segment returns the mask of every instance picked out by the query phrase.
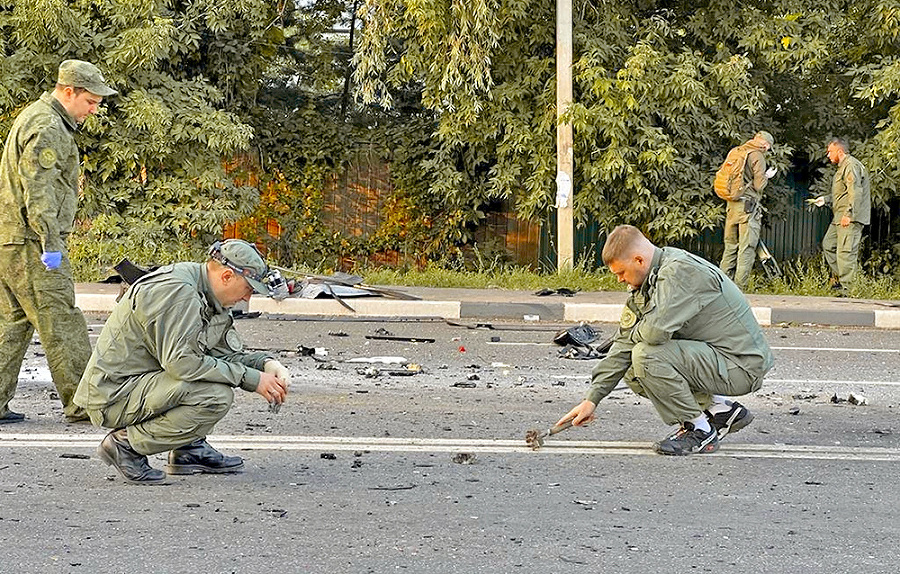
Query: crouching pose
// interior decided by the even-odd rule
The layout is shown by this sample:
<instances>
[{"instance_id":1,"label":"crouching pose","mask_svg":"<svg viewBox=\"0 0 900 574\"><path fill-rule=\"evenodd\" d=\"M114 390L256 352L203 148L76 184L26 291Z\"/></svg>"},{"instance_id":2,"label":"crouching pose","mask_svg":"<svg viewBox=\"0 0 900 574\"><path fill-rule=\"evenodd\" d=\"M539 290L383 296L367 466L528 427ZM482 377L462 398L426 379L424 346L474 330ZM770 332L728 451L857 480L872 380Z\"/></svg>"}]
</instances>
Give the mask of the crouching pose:
<instances>
[{"instance_id":1,"label":"crouching pose","mask_svg":"<svg viewBox=\"0 0 900 574\"><path fill-rule=\"evenodd\" d=\"M603 261L621 282L627 283L631 290L611 350L593 369L591 386L586 399L561 418L558 424L571 420L577 426L593 420L596 406L623 378L635 393L650 399L665 423L679 427L654 446L658 453L672 455L715 452L721 438L746 426L754 417L745 406L725 398L747 394L759 390L765 375L773 365L772 353L743 293L717 267L698 257L677 248L658 248L635 227L621 224L610 234L602 253Z\"/></svg>"},{"instance_id":2,"label":"crouching pose","mask_svg":"<svg viewBox=\"0 0 900 574\"><path fill-rule=\"evenodd\" d=\"M94 425L113 429L101 442L97 453L104 462L115 467L126 481L139 484L157 484L165 481L166 473L150 466L147 455L171 450L166 470L171 474L216 473L238 472L244 467L241 457L223 455L207 443L206 436L231 408L235 386L262 395L269 403L280 404L285 400L290 382L288 369L266 352L246 352L234 327L230 307L243 300L248 300L254 291L267 295L267 265L255 247L239 239L213 244L207 263L184 262L165 266L137 280L118 303L103 328L75 395L75 402L85 408Z\"/></svg>"}]
</instances>

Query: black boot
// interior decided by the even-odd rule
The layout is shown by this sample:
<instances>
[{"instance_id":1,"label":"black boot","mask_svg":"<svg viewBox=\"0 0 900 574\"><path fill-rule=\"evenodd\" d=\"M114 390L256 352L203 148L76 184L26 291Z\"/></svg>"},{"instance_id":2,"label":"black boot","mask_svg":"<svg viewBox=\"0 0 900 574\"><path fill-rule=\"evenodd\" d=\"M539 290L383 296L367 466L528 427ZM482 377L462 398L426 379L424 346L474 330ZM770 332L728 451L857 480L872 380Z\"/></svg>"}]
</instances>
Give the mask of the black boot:
<instances>
[{"instance_id":1,"label":"black boot","mask_svg":"<svg viewBox=\"0 0 900 574\"><path fill-rule=\"evenodd\" d=\"M226 456L209 445L205 439L199 439L189 444L171 451L169 457L169 462L166 468L168 473L173 475L184 474L211 473L215 474L239 472L243 470L243 459L236 456Z\"/></svg>"},{"instance_id":2,"label":"black boot","mask_svg":"<svg viewBox=\"0 0 900 574\"><path fill-rule=\"evenodd\" d=\"M9 424L14 423L23 422L26 418L24 414L8 410L4 415L0 416L0 424Z\"/></svg>"},{"instance_id":3,"label":"black boot","mask_svg":"<svg viewBox=\"0 0 900 574\"><path fill-rule=\"evenodd\" d=\"M102 441L97 451L98 457L109 465L114 466L126 481L133 484L146 484L150 485L163 483L166 476L164 472L151 467L146 456L138 453L133 449L128 441L126 429L119 429L109 433Z\"/></svg>"}]
</instances>

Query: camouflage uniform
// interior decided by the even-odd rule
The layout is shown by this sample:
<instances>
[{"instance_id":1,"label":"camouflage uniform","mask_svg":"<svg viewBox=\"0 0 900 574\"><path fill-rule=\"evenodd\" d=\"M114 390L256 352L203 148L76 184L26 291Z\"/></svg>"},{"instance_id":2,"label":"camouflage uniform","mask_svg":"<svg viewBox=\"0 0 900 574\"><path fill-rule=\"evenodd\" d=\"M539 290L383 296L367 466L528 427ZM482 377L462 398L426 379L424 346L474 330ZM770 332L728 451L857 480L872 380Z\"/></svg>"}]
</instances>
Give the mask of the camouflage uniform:
<instances>
[{"instance_id":1,"label":"camouflage uniform","mask_svg":"<svg viewBox=\"0 0 900 574\"><path fill-rule=\"evenodd\" d=\"M586 398L597 405L623 378L635 393L651 400L664 422L668 424L682 423L698 418L711 402L711 395L739 396L756 391L761 387L764 376L773 365L772 354L743 294L720 270L708 262L682 250L668 247L655 250L648 276L639 289L631 291L610 351L593 369L591 387Z\"/></svg>"},{"instance_id":2,"label":"camouflage uniform","mask_svg":"<svg viewBox=\"0 0 900 574\"><path fill-rule=\"evenodd\" d=\"M767 186L765 151L757 146L750 140L741 146L749 150L743 173L743 184L745 191L740 199L727 202L724 235L725 248L720 265L721 270L736 283L739 288L744 289L755 262L761 227L762 209L760 204L763 190Z\"/></svg>"},{"instance_id":3,"label":"camouflage uniform","mask_svg":"<svg viewBox=\"0 0 900 574\"><path fill-rule=\"evenodd\" d=\"M824 196L826 201L832 204L833 219L822 241L824 256L832 272L844 287L850 287L856 280L858 264L858 252L862 234L863 226L870 224L871 206L870 180L868 171L859 160L848 154L839 163L833 181L831 194ZM850 223L847 227L841 226L841 218L846 215L850 218Z\"/></svg>"},{"instance_id":4,"label":"camouflage uniform","mask_svg":"<svg viewBox=\"0 0 900 574\"><path fill-rule=\"evenodd\" d=\"M8 403L14 395L23 358L36 328L66 416L72 421L85 418L84 411L72 403L72 398L91 351L85 319L75 304L74 284L66 248L66 239L73 229L78 194L79 156L74 137L77 124L58 100L47 92L18 115L8 136L0 165L0 417L8 412ZM62 262L58 269L48 270L40 259L44 252L61 252Z\"/></svg>"},{"instance_id":5,"label":"camouflage uniform","mask_svg":"<svg viewBox=\"0 0 900 574\"><path fill-rule=\"evenodd\" d=\"M245 352L240 338L234 328L231 312L222 307L212 292L204 263L177 263L159 269L136 282L117 305L103 328L75 396L75 402L86 409L95 425L111 428L127 428L127 436L132 448L140 454L147 455L178 448L206 436L232 405L234 387L256 391L265 362L274 356L261 352Z\"/></svg>"}]
</instances>

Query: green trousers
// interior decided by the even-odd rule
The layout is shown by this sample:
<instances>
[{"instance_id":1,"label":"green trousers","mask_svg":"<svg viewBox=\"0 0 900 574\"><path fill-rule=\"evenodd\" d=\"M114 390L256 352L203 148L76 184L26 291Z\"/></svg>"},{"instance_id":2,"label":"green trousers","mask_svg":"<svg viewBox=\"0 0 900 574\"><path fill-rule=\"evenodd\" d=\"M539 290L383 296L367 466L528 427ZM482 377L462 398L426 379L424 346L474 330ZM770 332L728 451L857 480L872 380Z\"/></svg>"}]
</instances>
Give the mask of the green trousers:
<instances>
[{"instance_id":1,"label":"green trousers","mask_svg":"<svg viewBox=\"0 0 900 574\"><path fill-rule=\"evenodd\" d=\"M687 340L672 340L661 345L636 344L632 350L632 366L623 378L636 394L650 399L665 424L677 424L692 420L700 415L712 403L712 395L739 396L759 390L764 377L751 375L703 342Z\"/></svg>"},{"instance_id":2,"label":"green trousers","mask_svg":"<svg viewBox=\"0 0 900 574\"><path fill-rule=\"evenodd\" d=\"M758 205L753 213L746 213L743 201L728 201L726 212L726 220L724 228L724 243L725 247L720 266L721 270L730 278L732 278L738 287L743 290L746 285L756 259L756 250L759 239L761 227L761 209Z\"/></svg>"},{"instance_id":3,"label":"green trousers","mask_svg":"<svg viewBox=\"0 0 900 574\"><path fill-rule=\"evenodd\" d=\"M164 372L154 372L137 376L137 383L131 392L121 400L98 411L89 411L90 418L95 425L113 429L126 428L129 442L138 453L149 455L182 447L209 434L217 422L225 416L233 403L233 389L225 384L202 382L187 382L176 379Z\"/></svg>"},{"instance_id":4,"label":"green trousers","mask_svg":"<svg viewBox=\"0 0 900 574\"><path fill-rule=\"evenodd\" d=\"M38 241L26 240L23 245L0 245L0 416L8 412L8 403L14 397L23 360L36 328L55 385L67 417L71 419L85 418L84 410L71 401L91 353L86 322L82 313L75 305L74 285L69 259L64 252L61 267L48 271L40 260L41 250Z\"/></svg>"},{"instance_id":5,"label":"green trousers","mask_svg":"<svg viewBox=\"0 0 900 574\"><path fill-rule=\"evenodd\" d=\"M848 288L852 286L856 280L858 269L858 254L863 228L863 224L856 222L851 222L846 228L837 223L831 223L822 241L822 246L826 262L833 273L844 287Z\"/></svg>"}]
</instances>

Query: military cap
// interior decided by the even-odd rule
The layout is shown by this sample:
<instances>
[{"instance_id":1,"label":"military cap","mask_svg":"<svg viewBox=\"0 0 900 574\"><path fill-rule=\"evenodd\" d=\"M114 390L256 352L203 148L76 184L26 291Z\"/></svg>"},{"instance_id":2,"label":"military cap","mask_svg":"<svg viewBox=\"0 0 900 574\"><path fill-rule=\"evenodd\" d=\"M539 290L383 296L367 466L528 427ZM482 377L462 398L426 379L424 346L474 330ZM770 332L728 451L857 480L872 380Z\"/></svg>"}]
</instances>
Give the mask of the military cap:
<instances>
[{"instance_id":1,"label":"military cap","mask_svg":"<svg viewBox=\"0 0 900 574\"><path fill-rule=\"evenodd\" d=\"M765 131L760 131L755 134L755 136L753 137L765 140L769 145L770 147L774 146L774 138L769 132Z\"/></svg>"},{"instance_id":2,"label":"military cap","mask_svg":"<svg viewBox=\"0 0 900 574\"><path fill-rule=\"evenodd\" d=\"M215 242L210 249L210 257L215 260L227 266L245 278L254 290L260 294L268 294L269 290L264 281L269 269L263 258L255 246L243 240L237 239L229 239L223 242Z\"/></svg>"},{"instance_id":3,"label":"military cap","mask_svg":"<svg viewBox=\"0 0 900 574\"><path fill-rule=\"evenodd\" d=\"M98 96L105 97L116 95L118 92L107 85L106 81L98 68L91 63L79 60L66 60L59 65L57 83L62 85L83 88Z\"/></svg>"}]
</instances>

